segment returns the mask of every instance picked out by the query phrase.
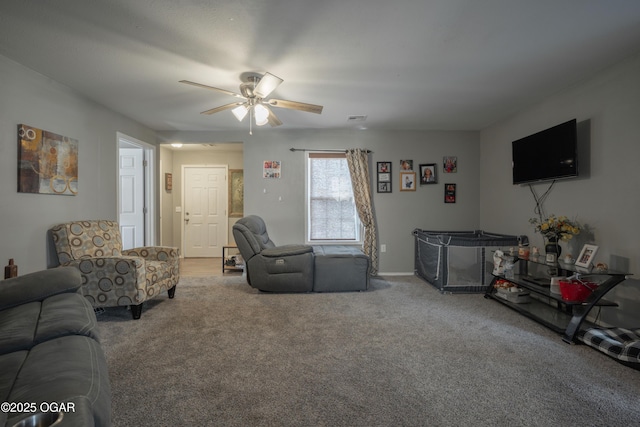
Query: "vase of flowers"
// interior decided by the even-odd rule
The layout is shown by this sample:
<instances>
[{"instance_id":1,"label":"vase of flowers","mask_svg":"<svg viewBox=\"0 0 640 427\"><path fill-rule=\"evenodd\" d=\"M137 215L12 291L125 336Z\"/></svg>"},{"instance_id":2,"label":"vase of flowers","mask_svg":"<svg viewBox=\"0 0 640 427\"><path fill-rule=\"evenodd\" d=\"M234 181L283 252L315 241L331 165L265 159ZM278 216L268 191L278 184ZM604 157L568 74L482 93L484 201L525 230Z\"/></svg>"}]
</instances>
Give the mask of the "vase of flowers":
<instances>
[{"instance_id":1,"label":"vase of flowers","mask_svg":"<svg viewBox=\"0 0 640 427\"><path fill-rule=\"evenodd\" d=\"M546 241L545 250L547 257L547 261L554 262L557 260L561 252L561 248L559 244L562 241L567 241L573 238L573 236L580 233L580 228L577 222L570 220L565 216L558 216L552 215L545 219L541 218L532 218L528 221L534 226L535 232L542 234Z\"/></svg>"},{"instance_id":2,"label":"vase of flowers","mask_svg":"<svg viewBox=\"0 0 640 427\"><path fill-rule=\"evenodd\" d=\"M550 259L550 261L554 261L558 259L561 255L562 249L558 242L556 238L551 237L547 239L547 242L545 246L545 252L547 255L551 254L555 254L555 259Z\"/></svg>"}]
</instances>

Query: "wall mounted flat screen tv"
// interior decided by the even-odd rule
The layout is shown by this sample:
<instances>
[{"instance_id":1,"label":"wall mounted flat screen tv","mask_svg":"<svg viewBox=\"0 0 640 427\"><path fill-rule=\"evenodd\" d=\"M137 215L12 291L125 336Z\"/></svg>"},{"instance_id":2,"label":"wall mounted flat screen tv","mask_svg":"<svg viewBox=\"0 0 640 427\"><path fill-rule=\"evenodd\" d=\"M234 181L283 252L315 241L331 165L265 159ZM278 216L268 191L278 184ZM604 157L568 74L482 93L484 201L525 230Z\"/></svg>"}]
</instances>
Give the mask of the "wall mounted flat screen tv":
<instances>
[{"instance_id":1,"label":"wall mounted flat screen tv","mask_svg":"<svg viewBox=\"0 0 640 427\"><path fill-rule=\"evenodd\" d=\"M577 121L574 119L512 142L512 161L513 185L575 177L578 177L577 128Z\"/></svg>"}]
</instances>

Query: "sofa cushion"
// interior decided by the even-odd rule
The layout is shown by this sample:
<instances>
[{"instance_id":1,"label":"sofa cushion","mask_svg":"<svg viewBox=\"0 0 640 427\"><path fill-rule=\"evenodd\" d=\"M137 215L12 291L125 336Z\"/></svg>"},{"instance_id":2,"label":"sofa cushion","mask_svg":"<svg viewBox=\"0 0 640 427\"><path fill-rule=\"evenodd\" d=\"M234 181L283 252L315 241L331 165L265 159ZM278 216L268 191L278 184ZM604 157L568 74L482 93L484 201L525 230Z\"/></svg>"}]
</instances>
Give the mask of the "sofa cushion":
<instances>
[{"instance_id":1,"label":"sofa cushion","mask_svg":"<svg viewBox=\"0 0 640 427\"><path fill-rule=\"evenodd\" d=\"M41 302L34 302L0 311L0 355L20 350L27 350L40 343L55 338L70 335L81 335L89 337L98 341L99 339L95 315L92 306L82 295L75 293L69 293L52 296Z\"/></svg>"},{"instance_id":2,"label":"sofa cushion","mask_svg":"<svg viewBox=\"0 0 640 427\"><path fill-rule=\"evenodd\" d=\"M18 373L25 360L28 355L28 351L18 351L0 355L0 402L5 402L8 398ZM5 425L1 421L0 425Z\"/></svg>"},{"instance_id":3,"label":"sofa cushion","mask_svg":"<svg viewBox=\"0 0 640 427\"><path fill-rule=\"evenodd\" d=\"M358 247L346 245L325 245L321 246L313 246L315 258L314 280L313 291L318 292L341 291L363 291L368 289L370 260Z\"/></svg>"},{"instance_id":4,"label":"sofa cushion","mask_svg":"<svg viewBox=\"0 0 640 427\"><path fill-rule=\"evenodd\" d=\"M37 327L41 306L41 302L34 302L7 309L0 311L0 353L5 354L21 350L29 350L34 344L34 337Z\"/></svg>"},{"instance_id":5,"label":"sofa cushion","mask_svg":"<svg viewBox=\"0 0 640 427\"><path fill-rule=\"evenodd\" d=\"M35 402L39 404L43 402L74 402L75 413L64 414L68 422L63 425L92 425L94 418L96 426L109 426L111 413L110 392L106 360L98 342L91 338L80 336L67 336L47 341L37 345L30 350L14 382L6 402ZM23 414L9 414L9 426L26 416Z\"/></svg>"},{"instance_id":6,"label":"sofa cushion","mask_svg":"<svg viewBox=\"0 0 640 427\"><path fill-rule=\"evenodd\" d=\"M51 234L55 244L60 264L64 264L70 261L87 257L120 256L122 249L122 245L119 227L117 222L106 220L89 220L85 221L77 221L58 225L51 229Z\"/></svg>"},{"instance_id":7,"label":"sofa cushion","mask_svg":"<svg viewBox=\"0 0 640 427\"><path fill-rule=\"evenodd\" d=\"M78 292L82 283L82 278L77 268L65 267L48 270L44 270L9 279L3 281L0 287L0 310L21 305L27 303L35 301L41 301L50 296L63 293L73 293Z\"/></svg>"},{"instance_id":8,"label":"sofa cushion","mask_svg":"<svg viewBox=\"0 0 640 427\"><path fill-rule=\"evenodd\" d=\"M304 254L313 252L312 246L300 244L289 244L262 250L261 255L265 257L269 257L274 258L287 256Z\"/></svg>"},{"instance_id":9,"label":"sofa cushion","mask_svg":"<svg viewBox=\"0 0 640 427\"><path fill-rule=\"evenodd\" d=\"M80 335L92 338L99 342L98 328L94 310L88 300L79 294L65 294L48 298L42 302L42 305L35 342L40 343L55 338L70 335Z\"/></svg>"}]
</instances>

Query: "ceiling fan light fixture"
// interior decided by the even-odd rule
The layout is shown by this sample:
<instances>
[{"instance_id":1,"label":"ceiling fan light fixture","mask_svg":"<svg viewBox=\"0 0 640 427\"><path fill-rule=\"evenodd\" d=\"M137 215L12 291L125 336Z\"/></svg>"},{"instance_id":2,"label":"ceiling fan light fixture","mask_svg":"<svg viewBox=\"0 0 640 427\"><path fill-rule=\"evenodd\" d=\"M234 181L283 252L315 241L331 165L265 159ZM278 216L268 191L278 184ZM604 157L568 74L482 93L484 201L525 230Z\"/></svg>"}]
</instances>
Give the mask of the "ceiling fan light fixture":
<instances>
[{"instance_id":1,"label":"ceiling fan light fixture","mask_svg":"<svg viewBox=\"0 0 640 427\"><path fill-rule=\"evenodd\" d=\"M276 107L318 114L322 114L323 106L280 99L266 99L284 80L266 71L263 75L251 72L241 74L240 94L223 89L185 80L180 80L181 83L219 92L242 99L241 102L234 102L223 105L201 112L201 114L210 115L224 111L231 110L240 123L249 114L249 133L252 134L252 125L263 126L267 124L274 128L283 124L271 108Z\"/></svg>"},{"instance_id":2,"label":"ceiling fan light fixture","mask_svg":"<svg viewBox=\"0 0 640 427\"><path fill-rule=\"evenodd\" d=\"M256 97L261 98L265 98L283 82L282 79L270 73L266 72L260 79L257 85L253 91Z\"/></svg>"},{"instance_id":3,"label":"ceiling fan light fixture","mask_svg":"<svg viewBox=\"0 0 640 427\"><path fill-rule=\"evenodd\" d=\"M258 104L254 106L254 112L256 124L258 126L262 126L268 123L269 112L267 108L260 104Z\"/></svg>"},{"instance_id":4,"label":"ceiling fan light fixture","mask_svg":"<svg viewBox=\"0 0 640 427\"><path fill-rule=\"evenodd\" d=\"M244 118L248 112L248 111L247 107L243 104L231 110L233 111L232 112L237 119L241 122Z\"/></svg>"}]
</instances>

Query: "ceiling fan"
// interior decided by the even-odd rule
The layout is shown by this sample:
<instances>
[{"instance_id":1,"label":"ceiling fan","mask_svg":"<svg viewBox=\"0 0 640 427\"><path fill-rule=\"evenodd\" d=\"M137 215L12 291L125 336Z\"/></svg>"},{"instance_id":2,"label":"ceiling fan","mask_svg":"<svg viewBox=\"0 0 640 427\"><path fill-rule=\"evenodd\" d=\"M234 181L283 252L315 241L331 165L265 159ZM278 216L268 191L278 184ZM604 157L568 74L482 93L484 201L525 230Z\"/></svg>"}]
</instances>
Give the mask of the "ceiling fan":
<instances>
[{"instance_id":1,"label":"ceiling fan","mask_svg":"<svg viewBox=\"0 0 640 427\"><path fill-rule=\"evenodd\" d=\"M284 81L280 78L267 72L263 75L252 73L243 74L243 81L240 85L240 93L238 93L182 79L178 82L224 93L242 100L206 110L200 113L209 115L230 109L236 118L241 122L248 113L250 117L250 134L252 134L252 125L251 116L255 117L255 123L258 127L268 123L273 127L283 125L270 107L277 107L321 114L323 106L279 99L265 99Z\"/></svg>"}]
</instances>

